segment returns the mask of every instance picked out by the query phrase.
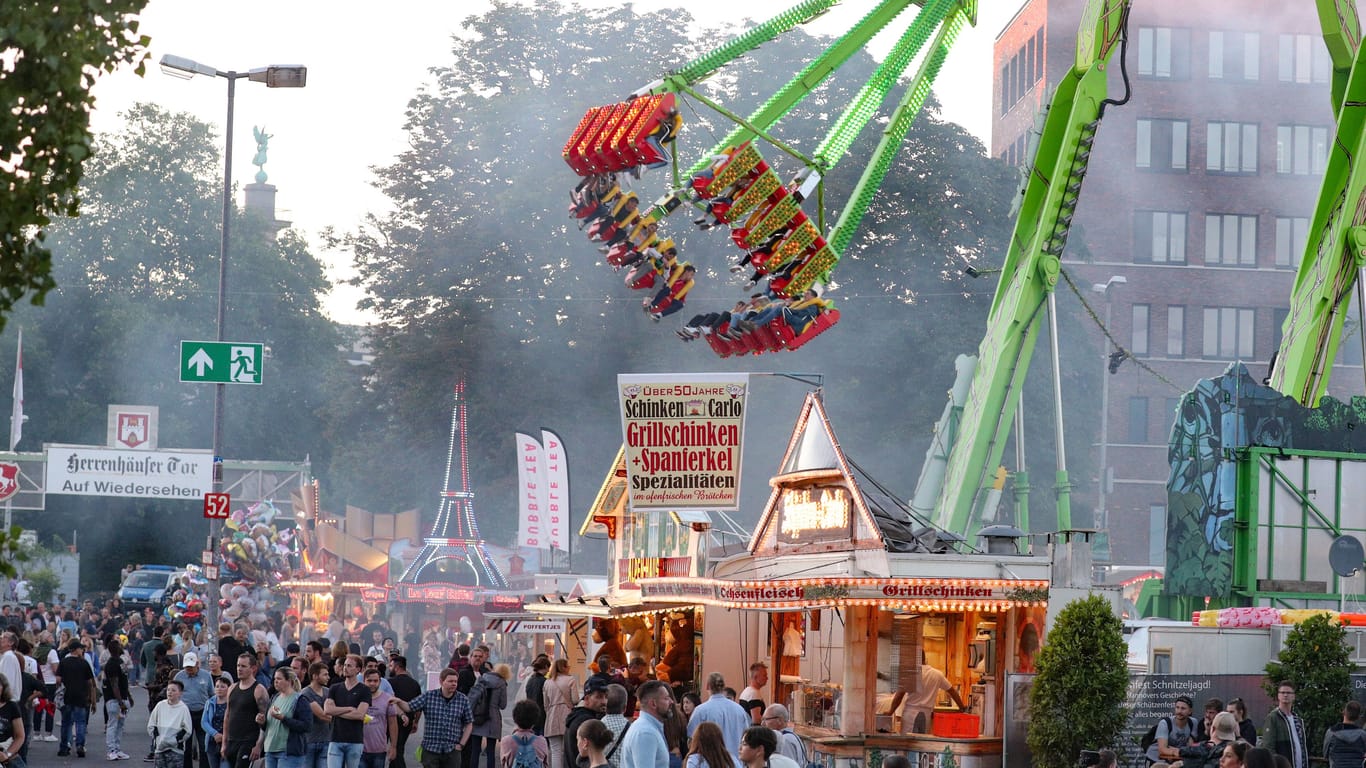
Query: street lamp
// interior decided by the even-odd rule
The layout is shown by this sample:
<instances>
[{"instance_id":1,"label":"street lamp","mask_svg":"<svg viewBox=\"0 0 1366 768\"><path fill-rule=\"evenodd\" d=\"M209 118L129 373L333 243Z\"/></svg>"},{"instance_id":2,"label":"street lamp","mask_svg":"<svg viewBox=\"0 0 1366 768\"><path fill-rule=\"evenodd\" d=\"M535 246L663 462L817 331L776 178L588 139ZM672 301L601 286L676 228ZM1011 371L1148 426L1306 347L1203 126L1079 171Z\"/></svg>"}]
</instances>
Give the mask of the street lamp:
<instances>
[{"instance_id":1,"label":"street lamp","mask_svg":"<svg viewBox=\"0 0 1366 768\"><path fill-rule=\"evenodd\" d=\"M301 65L276 65L253 69L246 72L226 71L183 57L167 54L160 59L160 68L163 73L181 79L190 79L197 75L222 77L228 81L227 100L225 163L224 167L219 272L216 321L218 343L225 341L225 301L227 286L227 267L229 256L232 191L231 187L235 88L236 81L243 78L262 83L271 88L301 88L306 86L307 68ZM213 429L212 436L213 468L212 488L215 493L221 493L223 485L222 463L225 383L216 383L215 388ZM217 580L211 582L211 589L206 602L210 615L210 627L217 624ZM213 550L214 520L210 519L209 524L208 549Z\"/></svg>"},{"instance_id":2,"label":"street lamp","mask_svg":"<svg viewBox=\"0 0 1366 768\"><path fill-rule=\"evenodd\" d=\"M1098 500L1095 523L1097 529L1105 530L1108 526L1107 497L1107 484L1109 480L1109 468L1107 464L1108 440L1109 381L1110 369L1109 362L1112 358L1111 343L1107 335L1106 349L1103 358L1105 364L1102 371L1102 414L1099 461L1100 465L1100 475L1098 485ZM1092 290L1103 295L1106 301L1104 328L1106 335L1110 333L1113 305L1111 289L1118 285L1127 284L1127 277L1115 274L1102 284L1098 283L1092 285Z\"/></svg>"}]
</instances>

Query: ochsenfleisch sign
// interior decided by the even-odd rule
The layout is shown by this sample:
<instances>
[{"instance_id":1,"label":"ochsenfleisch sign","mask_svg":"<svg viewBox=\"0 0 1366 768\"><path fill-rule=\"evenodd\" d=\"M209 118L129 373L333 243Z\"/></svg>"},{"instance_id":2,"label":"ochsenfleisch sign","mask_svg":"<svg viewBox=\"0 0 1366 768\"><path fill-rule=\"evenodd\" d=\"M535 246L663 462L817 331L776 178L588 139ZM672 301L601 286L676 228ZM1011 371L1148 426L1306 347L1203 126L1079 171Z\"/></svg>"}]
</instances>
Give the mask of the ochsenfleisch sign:
<instances>
[{"instance_id":1,"label":"ochsenfleisch sign","mask_svg":"<svg viewBox=\"0 0 1366 768\"><path fill-rule=\"evenodd\" d=\"M180 499L202 502L205 495L212 491L212 452L125 450L92 446L48 445L46 449L45 479L46 493L52 494L146 498Z\"/></svg>"},{"instance_id":2,"label":"ochsenfleisch sign","mask_svg":"<svg viewBox=\"0 0 1366 768\"><path fill-rule=\"evenodd\" d=\"M743 431L748 377L742 374L622 374L618 376L630 508L636 510L714 509L738 510Z\"/></svg>"}]
</instances>

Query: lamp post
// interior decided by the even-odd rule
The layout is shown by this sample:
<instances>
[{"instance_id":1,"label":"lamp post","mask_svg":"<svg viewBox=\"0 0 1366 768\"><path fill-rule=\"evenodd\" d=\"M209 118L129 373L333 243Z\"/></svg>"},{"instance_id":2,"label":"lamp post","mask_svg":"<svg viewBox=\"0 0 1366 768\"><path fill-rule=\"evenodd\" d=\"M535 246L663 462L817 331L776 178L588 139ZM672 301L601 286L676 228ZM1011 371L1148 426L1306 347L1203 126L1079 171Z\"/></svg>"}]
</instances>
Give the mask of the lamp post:
<instances>
[{"instance_id":1,"label":"lamp post","mask_svg":"<svg viewBox=\"0 0 1366 768\"><path fill-rule=\"evenodd\" d=\"M1108 447L1109 361L1113 351L1111 343L1107 337L1103 358L1102 381L1102 414L1099 457L1100 471L1095 525L1097 529L1104 530L1108 527L1107 486L1109 471L1107 460ZM1104 284L1093 284L1092 290L1103 295L1106 301L1105 318L1104 324L1106 333L1110 332L1113 305L1111 288L1127 283L1127 277L1120 275L1111 276Z\"/></svg>"},{"instance_id":2,"label":"lamp post","mask_svg":"<svg viewBox=\"0 0 1366 768\"><path fill-rule=\"evenodd\" d=\"M274 65L241 72L220 70L184 57L167 54L161 58L160 68L163 73L181 79L190 79L197 75L222 77L227 80L227 101L220 251L216 316L216 341L225 342L225 319L227 280L227 267L229 259L232 194L232 168L235 86L237 80L244 78L265 84L269 88L301 88L306 86L307 68L301 65ZM225 383L216 383L215 388L212 439L213 467L212 490L219 494L223 487L223 471L222 467ZM217 628L217 580L211 580L206 602L209 613L209 626ZM214 520L210 519L207 546L210 551L214 550Z\"/></svg>"}]
</instances>

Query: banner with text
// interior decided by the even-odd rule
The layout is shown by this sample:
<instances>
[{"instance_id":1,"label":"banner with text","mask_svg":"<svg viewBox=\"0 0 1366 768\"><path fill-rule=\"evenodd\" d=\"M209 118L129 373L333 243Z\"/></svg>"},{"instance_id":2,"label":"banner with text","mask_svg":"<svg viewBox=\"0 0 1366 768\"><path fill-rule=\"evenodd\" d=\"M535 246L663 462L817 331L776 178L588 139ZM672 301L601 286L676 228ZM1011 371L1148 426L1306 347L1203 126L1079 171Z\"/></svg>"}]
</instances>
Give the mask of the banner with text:
<instances>
[{"instance_id":1,"label":"banner with text","mask_svg":"<svg viewBox=\"0 0 1366 768\"><path fill-rule=\"evenodd\" d=\"M563 441L554 431L542 429L542 443L545 461L546 494L545 498L550 542L547 548L565 551L569 550L569 531L571 519L569 488L569 471L566 452Z\"/></svg>"},{"instance_id":2,"label":"banner with text","mask_svg":"<svg viewBox=\"0 0 1366 768\"><path fill-rule=\"evenodd\" d=\"M743 374L619 374L618 387L621 404L630 508L637 511L687 509L738 510L742 449L748 376Z\"/></svg>"},{"instance_id":3,"label":"banner with text","mask_svg":"<svg viewBox=\"0 0 1366 768\"><path fill-rule=\"evenodd\" d=\"M517 463L519 524L517 546L540 549L550 549L546 515L546 460L543 448L538 439L518 431L515 436Z\"/></svg>"},{"instance_id":4,"label":"banner with text","mask_svg":"<svg viewBox=\"0 0 1366 768\"><path fill-rule=\"evenodd\" d=\"M47 494L178 499L200 501L212 490L213 460L211 452L125 450L91 446L47 445L46 452L45 486Z\"/></svg>"}]
</instances>

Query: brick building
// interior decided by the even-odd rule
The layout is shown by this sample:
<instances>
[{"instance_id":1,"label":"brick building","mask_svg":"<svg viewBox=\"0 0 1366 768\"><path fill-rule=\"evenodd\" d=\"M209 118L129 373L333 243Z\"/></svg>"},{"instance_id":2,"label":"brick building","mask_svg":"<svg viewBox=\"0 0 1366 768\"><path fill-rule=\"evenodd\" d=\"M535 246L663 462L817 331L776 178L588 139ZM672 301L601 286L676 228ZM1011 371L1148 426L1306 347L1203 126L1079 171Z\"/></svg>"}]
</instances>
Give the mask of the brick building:
<instances>
[{"instance_id":1,"label":"brick building","mask_svg":"<svg viewBox=\"0 0 1366 768\"><path fill-rule=\"evenodd\" d=\"M1114 565L1160 565L1165 560L1167 441L1178 398L1199 379L1217 375L1236 359L1262 378L1277 344L1333 129L1328 86L1330 68L1314 3L1307 0L1137 0L1129 19L1127 65L1133 98L1126 105L1106 110L1063 265L1078 283L1096 286L1087 299L1118 341L1158 375L1125 360L1108 380L1103 402L1070 402L1072 408L1102 411L1095 447L1102 469L1098 477L1074 477L1075 494L1097 507L1095 526L1107 530ZM1028 0L996 39L991 153L1015 165L1031 162L1030 133L1054 85L1071 64L1084 0ZM1332 382L1335 395L1359 394L1363 390L1360 363L1360 343L1346 334ZM1118 52L1110 66L1110 96L1123 97Z\"/></svg>"}]
</instances>

